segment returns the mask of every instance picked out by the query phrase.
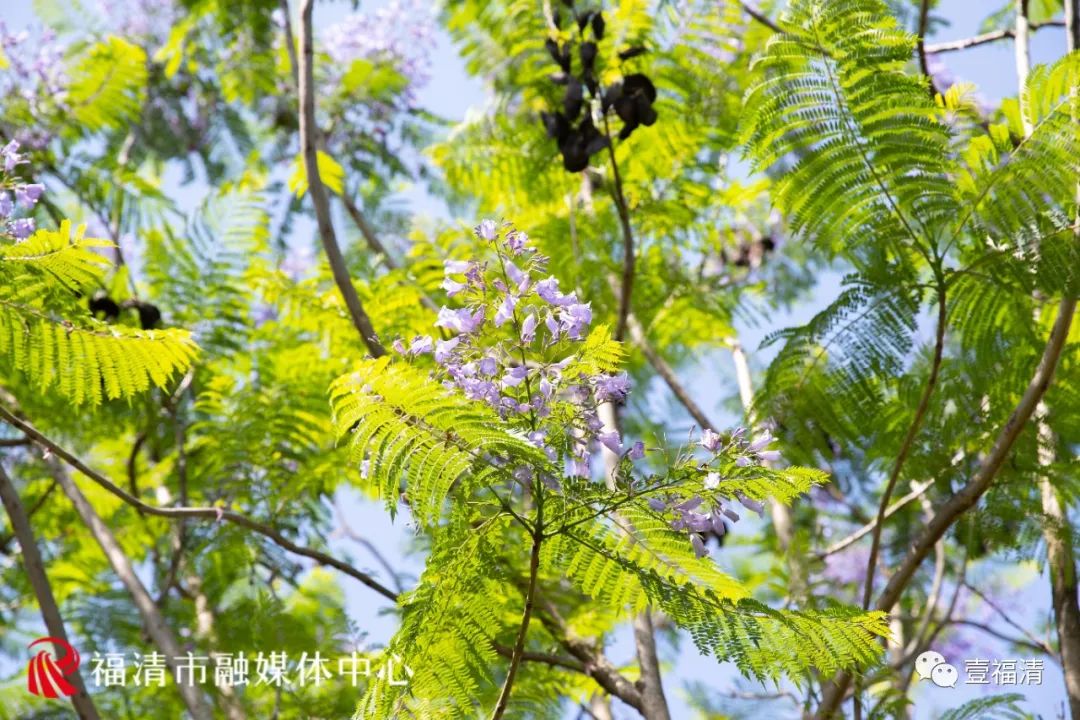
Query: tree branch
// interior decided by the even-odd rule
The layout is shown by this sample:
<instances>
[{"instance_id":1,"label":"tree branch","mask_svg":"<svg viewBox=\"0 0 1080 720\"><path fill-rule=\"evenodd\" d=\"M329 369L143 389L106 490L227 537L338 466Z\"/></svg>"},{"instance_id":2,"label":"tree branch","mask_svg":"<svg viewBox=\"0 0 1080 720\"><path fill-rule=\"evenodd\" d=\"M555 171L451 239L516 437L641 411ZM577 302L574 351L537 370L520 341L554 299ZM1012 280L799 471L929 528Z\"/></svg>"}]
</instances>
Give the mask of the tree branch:
<instances>
[{"instance_id":1,"label":"tree branch","mask_svg":"<svg viewBox=\"0 0 1080 720\"><path fill-rule=\"evenodd\" d=\"M543 499L541 494L537 494L537 516L530 555L529 576L524 602L522 617L514 646L511 653L510 662L497 704L492 716L492 720L499 720L504 716L510 698L514 680L523 656L525 643L534 605L540 557L540 552L543 540Z\"/></svg>"},{"instance_id":2,"label":"tree branch","mask_svg":"<svg viewBox=\"0 0 1080 720\"><path fill-rule=\"evenodd\" d=\"M878 521L874 519L851 534L831 545L827 548L816 553L817 559L822 559L845 549L873 531ZM920 485L915 483L913 490L888 507L885 514L886 519L893 515L909 503L923 495L932 485L932 481L928 481Z\"/></svg>"},{"instance_id":3,"label":"tree branch","mask_svg":"<svg viewBox=\"0 0 1080 720\"><path fill-rule=\"evenodd\" d=\"M743 1L739 3L743 9L751 18L774 32L779 33L783 32L782 28L766 15L761 10L751 3Z\"/></svg>"},{"instance_id":4,"label":"tree branch","mask_svg":"<svg viewBox=\"0 0 1080 720\"><path fill-rule=\"evenodd\" d=\"M27 576L34 591L45 625L51 637L68 642L68 635L45 571L44 563L26 512L11 479L0 464L0 498L10 520L14 535L17 539L22 552L22 560ZM81 674L77 669L67 678L77 691L70 699L80 720L100 720L100 716L87 690Z\"/></svg>"},{"instance_id":5,"label":"tree branch","mask_svg":"<svg viewBox=\"0 0 1080 720\"><path fill-rule=\"evenodd\" d=\"M1000 431L990 452L984 457L976 474L965 486L942 505L909 550L877 600L876 609L886 612L891 611L923 561L937 542L962 515L974 506L990 486L1019 436L1051 383L1075 314L1076 298L1065 298L1060 302L1059 311L1038 366L1026 390ZM852 676L845 673L838 676L825 694L816 716L820 720L834 717L845 695Z\"/></svg>"},{"instance_id":6,"label":"tree branch","mask_svg":"<svg viewBox=\"0 0 1080 720\"><path fill-rule=\"evenodd\" d=\"M299 76L300 118L299 130L301 150L310 194L315 211L320 238L335 281L354 325L371 355L377 358L386 354L353 285L333 227L327 190L321 179L318 166L318 131L315 120L315 108L313 70L313 0L302 0L300 22L301 46Z\"/></svg>"},{"instance_id":7,"label":"tree branch","mask_svg":"<svg viewBox=\"0 0 1080 720\"><path fill-rule=\"evenodd\" d=\"M992 31L968 38L925 45L925 53L930 54L937 54L960 51L1009 38L1015 37L1015 30L1011 28ZM1030 29L1034 31L1047 27L1066 27L1065 21L1057 20L1052 20L1047 22L1030 24Z\"/></svg>"},{"instance_id":8,"label":"tree branch","mask_svg":"<svg viewBox=\"0 0 1080 720\"><path fill-rule=\"evenodd\" d=\"M130 595L150 638L165 657L164 661L176 677L181 649L167 622L135 571L132 563L109 528L105 524L62 465L53 458L49 458L47 463L54 477L97 542L115 572ZM195 720L212 720L213 716L199 688L189 684L177 681L176 687L188 711Z\"/></svg>"},{"instance_id":9,"label":"tree branch","mask_svg":"<svg viewBox=\"0 0 1080 720\"><path fill-rule=\"evenodd\" d=\"M614 144L610 142L611 135L606 113L604 116L605 132L609 139L608 148L613 175L613 185L612 192L619 218L623 239L623 259L620 289L618 296L619 307L614 335L614 339L620 341L625 337L628 318L630 314L636 260L633 234L627 205L622 185L621 176L615 154Z\"/></svg>"},{"instance_id":10,"label":"tree branch","mask_svg":"<svg viewBox=\"0 0 1080 720\"><path fill-rule=\"evenodd\" d=\"M17 417L6 408L0 406L0 418L20 429L36 443L49 451L123 501L148 514L168 518L193 518L218 521L225 520L253 531L269 539L281 547L295 554L307 557L322 565L332 567L353 578L392 601L397 602L397 594L367 574L325 553L296 544L275 529L234 511L216 507L189 507L163 508L148 504L129 494L106 477L89 467L77 457L42 434L28 422Z\"/></svg>"},{"instance_id":11,"label":"tree branch","mask_svg":"<svg viewBox=\"0 0 1080 720\"><path fill-rule=\"evenodd\" d=\"M29 508L25 514L28 519L33 517L41 508L56 489L57 485L55 481L50 483L48 487ZM7 553L8 547L10 543L15 537L14 532L0 536L0 553ZM31 444L29 440L27 442Z\"/></svg>"},{"instance_id":12,"label":"tree branch","mask_svg":"<svg viewBox=\"0 0 1080 720\"><path fill-rule=\"evenodd\" d=\"M936 386L942 361L947 317L947 309L944 283L940 283L938 290L938 312L935 342L929 377L910 425L902 443L881 499L873 532L862 601L862 609L868 609L870 605L880 546L881 535L889 502L906 460L909 455L928 409L931 397Z\"/></svg>"},{"instance_id":13,"label":"tree branch","mask_svg":"<svg viewBox=\"0 0 1080 720\"><path fill-rule=\"evenodd\" d=\"M665 382L675 397L684 407L690 415L701 428L717 430L715 424L711 422L699 405L694 401L689 392L679 381L674 370L649 342L644 330L634 314L630 313L627 317L627 325L631 341L642 353L657 373Z\"/></svg>"},{"instance_id":14,"label":"tree branch","mask_svg":"<svg viewBox=\"0 0 1080 720\"><path fill-rule=\"evenodd\" d=\"M609 694L643 713L641 693L635 685L623 676L609 660L586 641L572 635L551 603L544 603L545 611L538 613L538 618L548 631L566 648L568 652L582 663L583 672L595 681Z\"/></svg>"}]
</instances>

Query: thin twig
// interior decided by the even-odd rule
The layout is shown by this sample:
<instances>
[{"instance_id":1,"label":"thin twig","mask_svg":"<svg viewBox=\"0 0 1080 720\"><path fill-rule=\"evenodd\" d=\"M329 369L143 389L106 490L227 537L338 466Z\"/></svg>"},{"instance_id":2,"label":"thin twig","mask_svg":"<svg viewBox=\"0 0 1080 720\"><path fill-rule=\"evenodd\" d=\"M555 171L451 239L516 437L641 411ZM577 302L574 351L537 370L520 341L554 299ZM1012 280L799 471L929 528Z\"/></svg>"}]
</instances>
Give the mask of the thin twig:
<instances>
[{"instance_id":1,"label":"thin twig","mask_svg":"<svg viewBox=\"0 0 1080 720\"><path fill-rule=\"evenodd\" d=\"M1015 37L1015 31L1012 27L988 32L972 37L956 40L929 44L925 45L925 53L930 54L938 54L959 51L1002 40ZM1034 31L1048 27L1065 27L1066 23L1062 20L1052 20L1047 22L1030 24L1030 30Z\"/></svg>"},{"instance_id":2,"label":"thin twig","mask_svg":"<svg viewBox=\"0 0 1080 720\"><path fill-rule=\"evenodd\" d=\"M525 643L534 605L541 549L543 540L543 495L537 492L537 516L530 555L529 578L524 600L524 607L520 624L504 682L491 720L500 720L505 714L510 698L515 678L523 656Z\"/></svg>"},{"instance_id":3,"label":"thin twig","mask_svg":"<svg viewBox=\"0 0 1080 720\"><path fill-rule=\"evenodd\" d=\"M869 609L872 594L882 531L886 517L889 502L893 491L929 408L930 400L936 386L942 361L947 318L947 309L944 285L940 284L938 291L938 311L935 341L930 373L910 426L902 442L880 502L876 522L873 531L862 602L863 609Z\"/></svg>"},{"instance_id":4,"label":"thin twig","mask_svg":"<svg viewBox=\"0 0 1080 720\"><path fill-rule=\"evenodd\" d=\"M1033 635L1030 631L1019 624L990 597L977 588L966 582L961 585L967 590L979 598L991 608L1006 623L1028 638L1028 642L1038 647L1049 656L1057 658L1057 653L1045 642Z\"/></svg>"},{"instance_id":5,"label":"thin twig","mask_svg":"<svg viewBox=\"0 0 1080 720\"><path fill-rule=\"evenodd\" d=\"M761 10L751 3L743 1L740 4L744 11L754 20L768 28L774 32L779 33L783 32L782 28L766 15Z\"/></svg>"},{"instance_id":6,"label":"thin twig","mask_svg":"<svg viewBox=\"0 0 1080 720\"><path fill-rule=\"evenodd\" d=\"M27 518L31 518L43 507L45 503L56 489L58 486L54 480L31 506L26 512ZM10 543L15 537L14 532L0 537L0 553L6 554Z\"/></svg>"},{"instance_id":7,"label":"thin twig","mask_svg":"<svg viewBox=\"0 0 1080 720\"><path fill-rule=\"evenodd\" d=\"M355 531L347 521L339 503L335 501L333 506L341 534L365 548L379 563L386 571L399 594L405 590L396 571L377 547L369 540Z\"/></svg>"},{"instance_id":8,"label":"thin twig","mask_svg":"<svg viewBox=\"0 0 1080 720\"><path fill-rule=\"evenodd\" d=\"M845 549L873 531L877 524L876 518L861 527L857 531L834 543L824 550L816 552L816 558L822 559ZM921 484L913 484L913 490L889 506L885 514L886 520L905 506L925 493L933 485L932 480Z\"/></svg>"},{"instance_id":9,"label":"thin twig","mask_svg":"<svg viewBox=\"0 0 1080 720\"><path fill-rule=\"evenodd\" d=\"M551 654L527 651L521 652L521 660L524 662L531 662L565 669L577 672L584 672L584 665L579 661L573 658L569 658ZM504 645L497 643L493 643L494 650L500 655L510 659L513 655L513 649Z\"/></svg>"},{"instance_id":10,"label":"thin twig","mask_svg":"<svg viewBox=\"0 0 1080 720\"><path fill-rule=\"evenodd\" d=\"M151 515L170 518L194 518L217 521L224 520L253 531L268 538L276 544L291 552L314 560L320 564L332 567L357 580L392 601L397 602L397 594L384 586L369 575L327 554L296 544L275 529L234 511L215 507L187 507L163 508L148 504L129 494L106 477L89 467L77 457L41 433L30 423L17 417L6 408L0 406L0 418L20 429L36 443L50 451L71 466L126 503Z\"/></svg>"}]
</instances>

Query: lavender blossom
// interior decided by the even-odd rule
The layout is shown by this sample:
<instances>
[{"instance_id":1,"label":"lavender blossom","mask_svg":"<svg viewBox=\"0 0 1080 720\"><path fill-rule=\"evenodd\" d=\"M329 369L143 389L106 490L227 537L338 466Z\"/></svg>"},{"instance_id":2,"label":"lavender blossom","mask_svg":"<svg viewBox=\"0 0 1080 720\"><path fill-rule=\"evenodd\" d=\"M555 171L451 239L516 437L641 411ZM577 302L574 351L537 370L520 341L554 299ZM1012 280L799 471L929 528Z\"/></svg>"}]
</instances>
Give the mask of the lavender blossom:
<instances>
[{"instance_id":1,"label":"lavender blossom","mask_svg":"<svg viewBox=\"0 0 1080 720\"><path fill-rule=\"evenodd\" d=\"M35 221L31 218L24 218L11 221L9 225L11 233L18 239L25 239L32 235L35 229Z\"/></svg>"},{"instance_id":2,"label":"lavender blossom","mask_svg":"<svg viewBox=\"0 0 1080 720\"><path fill-rule=\"evenodd\" d=\"M472 312L465 308L455 310L444 306L440 310L435 325L463 334L469 334L478 330L484 321L484 309L480 308Z\"/></svg>"},{"instance_id":3,"label":"lavender blossom","mask_svg":"<svg viewBox=\"0 0 1080 720\"><path fill-rule=\"evenodd\" d=\"M595 382L595 390L597 401L600 402L612 401L617 402L625 399L629 392L630 388L630 382L627 374L624 372L617 375L604 375L598 376Z\"/></svg>"},{"instance_id":4,"label":"lavender blossom","mask_svg":"<svg viewBox=\"0 0 1080 720\"><path fill-rule=\"evenodd\" d=\"M486 219L478 224L474 230L477 237L484 240L491 241L495 240L498 235L498 227L494 220Z\"/></svg>"},{"instance_id":5,"label":"lavender blossom","mask_svg":"<svg viewBox=\"0 0 1080 720\"><path fill-rule=\"evenodd\" d=\"M431 352L433 348L433 341L431 337L426 335L414 337L408 351L409 355L416 355L425 354Z\"/></svg>"},{"instance_id":6,"label":"lavender blossom","mask_svg":"<svg viewBox=\"0 0 1080 720\"><path fill-rule=\"evenodd\" d=\"M600 433L597 437L598 442L612 452L619 455L622 451L622 443L618 432L614 431L610 431L608 432Z\"/></svg>"},{"instance_id":7,"label":"lavender blossom","mask_svg":"<svg viewBox=\"0 0 1080 720\"><path fill-rule=\"evenodd\" d=\"M512 294L508 293L504 297L503 301L495 315L493 321L496 327L500 327L507 322L513 319L515 309L517 300Z\"/></svg>"},{"instance_id":8,"label":"lavender blossom","mask_svg":"<svg viewBox=\"0 0 1080 720\"><path fill-rule=\"evenodd\" d=\"M709 554L709 550L705 545L700 535L695 533L690 536L691 544L697 558L701 558Z\"/></svg>"},{"instance_id":9,"label":"lavender blossom","mask_svg":"<svg viewBox=\"0 0 1080 720\"><path fill-rule=\"evenodd\" d=\"M535 338L535 332L538 322L535 314L529 314L525 319L522 325L520 336L521 341L527 344L533 342Z\"/></svg>"}]
</instances>

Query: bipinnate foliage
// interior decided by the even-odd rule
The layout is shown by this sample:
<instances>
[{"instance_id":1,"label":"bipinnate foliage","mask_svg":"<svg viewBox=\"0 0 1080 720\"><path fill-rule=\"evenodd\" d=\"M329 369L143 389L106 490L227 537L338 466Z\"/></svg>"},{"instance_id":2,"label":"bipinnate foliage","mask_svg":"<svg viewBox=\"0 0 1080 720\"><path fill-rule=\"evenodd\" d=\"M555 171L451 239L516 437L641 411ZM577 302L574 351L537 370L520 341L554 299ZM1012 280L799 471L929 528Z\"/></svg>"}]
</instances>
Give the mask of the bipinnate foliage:
<instances>
[{"instance_id":1,"label":"bipinnate foliage","mask_svg":"<svg viewBox=\"0 0 1080 720\"><path fill-rule=\"evenodd\" d=\"M963 96L951 91L934 101L926 79L907 72L915 43L878 0L833 3L798 0L779 18L783 32L771 38L757 66L762 78L748 93L742 134L756 167L776 173L775 196L797 236L841 257L855 269L838 299L804 326L774 334L770 341L785 343L768 374L759 405L773 417L792 419L792 439L806 448L821 446L822 437L862 444L868 419L881 415L906 373L926 374L925 366L914 363L919 316L946 305L945 325L976 362L990 367L1000 358L1007 336L1025 360L1000 378L1007 395L1023 386L1016 378L1030 374L1041 339L1030 332L1033 292L1047 298L1075 292L1080 248L1071 227L1075 207L1074 180L1080 170L1080 129L1074 119L1080 58L1074 54L1030 73L1019 108L982 128L963 123ZM899 432L877 443L875 453L894 456ZM1032 130L1024 139L1024 121Z\"/></svg>"},{"instance_id":2,"label":"bipinnate foliage","mask_svg":"<svg viewBox=\"0 0 1080 720\"><path fill-rule=\"evenodd\" d=\"M776 610L752 599L750 589L715 567L698 532L721 532L739 517L732 505L760 512L767 497L786 503L825 480L824 472L795 467L775 471L762 461L776 455L767 436L748 442L739 430L726 439L709 430L699 444L644 465L649 455L641 441L625 448L618 433L603 430L597 419L598 404L622 400L630 385L617 371L621 353L603 325L584 333L592 313L574 294L562 294L555 279L535 280L546 264L521 232L486 220L475 232L489 247L487 258L447 262L446 286L464 306L442 308L438 324L448 332L442 340L426 336L395 342L396 355L362 362L331 387L336 431L362 469L362 483L394 509L403 502L413 519L432 534L432 550L419 586L399 600L403 623L384 653L414 670L407 685L396 685L388 675L375 678L357 711L357 717L473 717L493 703L499 684L500 648L511 647L524 596L531 598L544 629L530 630L528 645L541 649L553 642L546 629L555 602L607 608L622 618L652 605L689 633L700 651L734 663L745 675L764 681L800 677L813 668L824 672L867 667L880 656L878 638L887 632L884 615L837 607L815 610ZM536 591L507 558L505 543L524 551L532 544L537 555ZM589 471L589 458L598 446L619 455L618 471L603 483ZM434 368L422 361L433 354Z\"/></svg>"},{"instance_id":3,"label":"bipinnate foliage","mask_svg":"<svg viewBox=\"0 0 1080 720\"><path fill-rule=\"evenodd\" d=\"M181 329L144 330L97 321L86 310L85 299L103 280L106 259L94 250L110 247L111 243L84 237L82 226L73 230L67 220L56 230L40 230L21 242L0 244L0 355L39 392L55 389L76 405L101 403L104 399L131 398L151 387L162 387L192 364L196 349L189 333Z\"/></svg>"}]
</instances>

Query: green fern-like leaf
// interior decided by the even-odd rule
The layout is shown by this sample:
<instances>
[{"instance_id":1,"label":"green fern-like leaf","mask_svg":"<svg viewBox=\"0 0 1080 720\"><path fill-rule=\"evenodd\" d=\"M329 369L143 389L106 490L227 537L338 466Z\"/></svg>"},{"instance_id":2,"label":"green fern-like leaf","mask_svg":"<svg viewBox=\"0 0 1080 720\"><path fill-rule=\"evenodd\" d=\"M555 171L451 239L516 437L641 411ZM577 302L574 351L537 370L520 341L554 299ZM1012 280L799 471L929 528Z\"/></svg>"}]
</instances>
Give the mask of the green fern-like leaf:
<instances>
[{"instance_id":1,"label":"green fern-like leaf","mask_svg":"<svg viewBox=\"0 0 1080 720\"><path fill-rule=\"evenodd\" d=\"M615 533L626 531L598 522L585 529L575 529L555 541L554 557L567 571L567 578L589 597L606 605L650 603L664 611L678 626L688 631L700 651L734 663L742 673L760 680L775 680L784 675L796 679L813 668L825 673L863 668L877 661L882 648L876 639L888 633L886 615L876 612L866 613L836 606L822 611L776 611L748 598L739 591L741 586L714 583L724 575L713 570L713 586L700 576L693 583L686 573L673 570L670 563L657 558L681 556L679 566L692 567L687 550L678 550L672 538L666 538L654 528L632 534L636 544L629 544ZM661 537L658 551L651 551L648 544Z\"/></svg>"},{"instance_id":2,"label":"green fern-like leaf","mask_svg":"<svg viewBox=\"0 0 1080 720\"><path fill-rule=\"evenodd\" d=\"M544 467L548 462L545 456L526 440L503 431L498 415L490 408L451 393L412 366L402 363L391 363L389 357L361 362L355 371L336 380L331 389L336 435L348 442L354 463L366 461L368 482L383 497L391 514L396 511L402 480L406 479L406 493L415 518L426 525L437 521L449 491L457 483L466 492L507 478L507 474L484 459L488 457L511 457L534 467Z\"/></svg>"},{"instance_id":3,"label":"green fern-like leaf","mask_svg":"<svg viewBox=\"0 0 1080 720\"><path fill-rule=\"evenodd\" d=\"M881 0L856 0L840 3L801 0L793 2L781 21L784 31L771 39L758 65L764 78L748 95L743 134L757 167L771 167L793 154L800 159L776 187L776 200L789 214L795 231L834 251L870 246L899 248L924 245L940 231L940 224L957 217L959 206L950 178L947 128L937 120L923 79L903 72L913 53L914 37L900 29Z\"/></svg>"},{"instance_id":4,"label":"green fern-like leaf","mask_svg":"<svg viewBox=\"0 0 1080 720\"><path fill-rule=\"evenodd\" d=\"M195 358L196 347L188 332L181 330L138 330L89 320L79 325L55 318L42 309L8 299L0 292L0 353L15 369L23 372L41 392L54 388L77 405L87 403L98 405L105 399L130 398L151 388L166 386L170 378L187 369Z\"/></svg>"},{"instance_id":5,"label":"green fern-like leaf","mask_svg":"<svg viewBox=\"0 0 1080 720\"><path fill-rule=\"evenodd\" d=\"M1025 711L1018 704L1024 700L1024 695L1016 693L1011 693L980 698L970 701L959 707L947 711L941 716L941 720L1027 720L1033 716Z\"/></svg>"},{"instance_id":6,"label":"green fern-like leaf","mask_svg":"<svg viewBox=\"0 0 1080 720\"><path fill-rule=\"evenodd\" d=\"M75 120L89 133L118 128L135 119L141 110L147 82L147 56L140 47L115 36L111 36L94 45L81 57L73 70L67 100Z\"/></svg>"},{"instance_id":7,"label":"green fern-like leaf","mask_svg":"<svg viewBox=\"0 0 1080 720\"><path fill-rule=\"evenodd\" d=\"M72 236L71 223L65 220L57 231L40 229L23 242L7 245L0 245L0 277L6 276L12 284L28 281L23 275L35 275L38 279L58 282L67 290L76 291L91 287L101 281L104 269L109 264L107 258L93 250L113 246L107 241L84 237L85 226L79 226Z\"/></svg>"}]
</instances>

